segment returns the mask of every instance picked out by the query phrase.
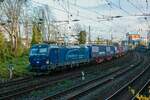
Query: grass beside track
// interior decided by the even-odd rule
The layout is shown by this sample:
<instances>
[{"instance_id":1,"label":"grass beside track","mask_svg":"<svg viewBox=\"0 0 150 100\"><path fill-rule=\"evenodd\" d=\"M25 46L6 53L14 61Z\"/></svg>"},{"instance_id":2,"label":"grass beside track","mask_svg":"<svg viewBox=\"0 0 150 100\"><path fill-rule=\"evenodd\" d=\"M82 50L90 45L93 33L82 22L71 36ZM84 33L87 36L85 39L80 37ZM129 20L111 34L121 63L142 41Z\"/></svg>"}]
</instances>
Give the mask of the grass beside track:
<instances>
[{"instance_id":1,"label":"grass beside track","mask_svg":"<svg viewBox=\"0 0 150 100\"><path fill-rule=\"evenodd\" d=\"M11 60L11 64L15 65L14 66L13 74L13 78L22 77L28 75L29 73L27 69L28 64L29 64L28 60L28 56L21 56L23 57L14 58ZM8 66L10 63L10 61L5 61L7 62L0 62L0 79L8 79L9 77L9 73Z\"/></svg>"}]
</instances>

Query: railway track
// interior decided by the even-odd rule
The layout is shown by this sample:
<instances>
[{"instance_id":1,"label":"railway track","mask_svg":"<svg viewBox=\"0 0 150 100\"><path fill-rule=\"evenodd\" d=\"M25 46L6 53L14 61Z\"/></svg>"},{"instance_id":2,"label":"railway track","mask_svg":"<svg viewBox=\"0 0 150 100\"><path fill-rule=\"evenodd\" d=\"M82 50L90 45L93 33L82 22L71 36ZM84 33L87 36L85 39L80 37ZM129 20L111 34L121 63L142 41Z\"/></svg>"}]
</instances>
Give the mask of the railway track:
<instances>
[{"instance_id":1,"label":"railway track","mask_svg":"<svg viewBox=\"0 0 150 100\"><path fill-rule=\"evenodd\" d=\"M7 81L0 83L0 88L7 87L18 84L29 81L30 81L34 78L32 76L29 76L25 77L12 80Z\"/></svg>"},{"instance_id":2,"label":"railway track","mask_svg":"<svg viewBox=\"0 0 150 100\"><path fill-rule=\"evenodd\" d=\"M142 97L144 97L148 99L150 99L149 95L150 91L150 78L137 93L133 96L131 100L139 100L137 99L141 97L142 100Z\"/></svg>"},{"instance_id":3,"label":"railway track","mask_svg":"<svg viewBox=\"0 0 150 100\"><path fill-rule=\"evenodd\" d=\"M20 81L20 82L18 81L14 81L13 84L15 84L16 86L12 88L12 87L7 89L7 87L3 90L2 91L1 93L0 91L0 99L4 99L11 98L17 96L21 94L24 94L37 89L43 88L55 83L63 80L68 78L72 78L81 77L81 72L77 71L77 72L67 74L58 76L57 77L53 77L52 79L52 76L50 80L49 78L47 79L43 79L41 82L33 83L31 81L30 85L26 84L27 83L21 84L18 83L25 82L28 82L26 81L31 79L23 80ZM4 86L10 86L11 84L11 83L7 83L9 84ZM18 84L16 85L17 82Z\"/></svg>"},{"instance_id":4,"label":"railway track","mask_svg":"<svg viewBox=\"0 0 150 100\"><path fill-rule=\"evenodd\" d=\"M21 85L20 87L18 83L18 86L16 83L16 86L12 88L11 86L9 89L7 89L1 90L0 95L0 99L8 99L16 96L22 94L32 91L38 89L42 88L55 83L59 81L65 80L63 79L66 78L64 79L68 78L72 78L69 76L76 77L81 75L79 74L81 73L76 72L78 73L74 73L74 75L70 73L68 74L66 74L62 76L54 77L50 79L42 79L44 80L40 82L39 83L37 79L37 83L33 83L31 82L30 84L26 84L25 82L25 84L21 84ZM44 83L46 84L43 84Z\"/></svg>"},{"instance_id":5,"label":"railway track","mask_svg":"<svg viewBox=\"0 0 150 100\"><path fill-rule=\"evenodd\" d=\"M132 69L133 69L140 64L143 60L144 59L140 60L136 63L132 64L131 65L130 67L122 68L119 69L113 72L103 76L98 77L94 79L93 79L81 84L79 84L70 88L55 94L55 95L48 96L42 99L45 99L43 100L56 99L62 99L66 100L68 99L72 100L70 99L75 99L86 94L91 91L92 91L97 88L104 85L109 82L110 82L115 78L120 76L126 73Z\"/></svg>"},{"instance_id":6,"label":"railway track","mask_svg":"<svg viewBox=\"0 0 150 100\"><path fill-rule=\"evenodd\" d=\"M139 91L140 91L140 87L143 87L143 83L146 84L147 84L147 79L149 79L150 78L149 75L150 77L149 71L150 73L150 64L148 64L145 69L138 74L138 75L128 82L123 86L120 88L114 93L107 98L105 99L108 100L130 100L130 99L134 100L135 98L135 97L132 93L132 91L136 91L134 90ZM134 88L130 90L129 86L130 87L132 88L133 86ZM138 92L137 93L138 95Z\"/></svg>"}]
</instances>

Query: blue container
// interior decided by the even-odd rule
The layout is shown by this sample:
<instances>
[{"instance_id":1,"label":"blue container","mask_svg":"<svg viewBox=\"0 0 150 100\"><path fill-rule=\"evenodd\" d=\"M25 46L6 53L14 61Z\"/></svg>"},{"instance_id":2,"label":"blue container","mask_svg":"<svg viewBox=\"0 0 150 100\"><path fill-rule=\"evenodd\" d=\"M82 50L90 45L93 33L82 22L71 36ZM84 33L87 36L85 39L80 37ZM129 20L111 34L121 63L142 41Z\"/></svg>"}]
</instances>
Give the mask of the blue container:
<instances>
[{"instance_id":1,"label":"blue container","mask_svg":"<svg viewBox=\"0 0 150 100\"><path fill-rule=\"evenodd\" d=\"M116 52L115 46L110 46L110 54L113 56L115 56Z\"/></svg>"},{"instance_id":2,"label":"blue container","mask_svg":"<svg viewBox=\"0 0 150 100\"><path fill-rule=\"evenodd\" d=\"M97 62L95 63L100 63L104 61L106 59L111 59L111 47L106 45L92 45L92 47L90 48L92 48L91 52L92 56L92 61Z\"/></svg>"},{"instance_id":3,"label":"blue container","mask_svg":"<svg viewBox=\"0 0 150 100\"><path fill-rule=\"evenodd\" d=\"M92 46L89 45L88 47L87 45L89 54L89 59L92 60Z\"/></svg>"},{"instance_id":4,"label":"blue container","mask_svg":"<svg viewBox=\"0 0 150 100\"><path fill-rule=\"evenodd\" d=\"M106 49L107 46L103 45L92 45L91 49L92 47L91 52L92 58L102 57L106 56L106 52L107 54Z\"/></svg>"}]
</instances>

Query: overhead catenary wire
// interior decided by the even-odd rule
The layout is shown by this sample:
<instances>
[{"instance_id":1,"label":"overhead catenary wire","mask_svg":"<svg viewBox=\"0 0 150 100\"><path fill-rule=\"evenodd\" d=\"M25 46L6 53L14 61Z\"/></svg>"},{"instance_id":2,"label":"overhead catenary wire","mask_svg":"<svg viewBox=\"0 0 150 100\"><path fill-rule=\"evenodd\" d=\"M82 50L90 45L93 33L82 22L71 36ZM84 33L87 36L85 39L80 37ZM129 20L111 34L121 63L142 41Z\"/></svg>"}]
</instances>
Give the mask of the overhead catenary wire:
<instances>
[{"instance_id":1,"label":"overhead catenary wire","mask_svg":"<svg viewBox=\"0 0 150 100\"><path fill-rule=\"evenodd\" d=\"M67 10L69 9L65 8L67 7L62 5L60 6L63 7L64 10L58 8L54 8L55 7L49 6L51 7L59 11L61 11L70 15L71 14L76 14ZM88 20L95 21L97 22L98 21L93 18L81 15L78 15L78 16ZM70 6L70 2L66 2L69 4ZM64 0L63 3L65 3L65 6L66 4ZM61 2L58 3L61 4ZM69 6L69 8L70 8L70 7Z\"/></svg>"},{"instance_id":2,"label":"overhead catenary wire","mask_svg":"<svg viewBox=\"0 0 150 100\"><path fill-rule=\"evenodd\" d=\"M90 11L90 10L83 7L79 5L73 3L69 3L73 6L75 6L83 10L94 13L98 15L97 18L94 19L99 19L98 22L105 21L110 21L104 17L108 17L111 18L111 16L102 14L97 11L94 10ZM111 6L111 5L110 4L110 6ZM99 17L100 16L102 17ZM100 21L100 19L101 19L101 20Z\"/></svg>"},{"instance_id":3,"label":"overhead catenary wire","mask_svg":"<svg viewBox=\"0 0 150 100\"><path fill-rule=\"evenodd\" d=\"M113 41L113 37L112 30L113 32L112 25L112 21L110 19L110 34L111 38L110 36L111 40L112 41ZM110 17L111 15L112 17L111 12L112 7L110 3L108 3L108 5L110 9L108 10L110 10L109 15L110 13Z\"/></svg>"},{"instance_id":4,"label":"overhead catenary wire","mask_svg":"<svg viewBox=\"0 0 150 100\"><path fill-rule=\"evenodd\" d=\"M96 20L97 18L92 18L88 16L85 16L80 14L78 16L82 18L89 20L89 21L94 21L94 22L108 21L105 19L106 15L101 15L103 19L104 18L105 20ZM54 9L63 12L67 14L70 13L70 14L74 14L73 12L68 12L67 8L64 9L56 8L57 7L49 6L51 9ZM97 11L93 11L94 13L98 13ZM81 9L84 9L84 8L81 8ZM92 11L90 11L91 13ZM60 1L59 4L60 4ZM98 15L100 15L98 14ZM35 1L34 1L35 2ZM63 2L64 2L64 1ZM36 2L37 3L37 2ZM40 3L39 3L40 4ZM71 3L70 3L71 4ZM62 7L62 6L61 7ZM79 7L80 8L80 7ZM66 10L65 10L66 9Z\"/></svg>"},{"instance_id":5,"label":"overhead catenary wire","mask_svg":"<svg viewBox=\"0 0 150 100\"><path fill-rule=\"evenodd\" d=\"M77 5L77 4L76 0L75 1L75 3L73 3L69 2L69 4L76 7L77 8L81 9L85 11L87 11L91 13L97 14L98 16L102 16L103 19L105 15L101 14L100 13L96 11L92 11L81 6ZM76 15L81 16L79 15L79 11L78 9L78 14ZM96 19L98 18L94 18ZM95 21L96 21L97 20L95 20ZM99 19L99 21L100 21L100 20ZM105 21L106 21L106 20L105 19Z\"/></svg>"},{"instance_id":6,"label":"overhead catenary wire","mask_svg":"<svg viewBox=\"0 0 150 100\"><path fill-rule=\"evenodd\" d=\"M128 14L129 15L135 16L130 13L129 11L125 10L125 8L123 8L119 1L119 5L114 3L111 0L105 0L108 1L107 3L109 3L111 7L116 7L116 8L119 8L122 11ZM93 21L93 22L97 22L98 20L96 19L93 16L91 17L91 16L85 16L85 14L82 14L82 13L78 15L78 16L91 21ZM64 12L64 13L68 13L68 10L66 12L65 9L60 9L56 7L51 7L58 10L58 11ZM81 9L84 9L84 8L82 8L82 6L81 7L80 6L78 7L78 4L76 4L74 3L75 6L77 6L79 9L81 8ZM88 11L88 9L85 9L86 11L88 11L88 12L96 13L96 11ZM74 14L74 12L71 11L69 11L70 14ZM101 15L101 14L96 14L102 16L103 14ZM71 2L69 2L69 5ZM64 5L64 7L67 7ZM120 0L119 0L120 1ZM93 18L92 17L93 17Z\"/></svg>"},{"instance_id":7,"label":"overhead catenary wire","mask_svg":"<svg viewBox=\"0 0 150 100\"><path fill-rule=\"evenodd\" d=\"M96 11L92 10L92 11L81 6L76 4L74 4L70 2L71 5L81 9L87 11L91 13L91 12L98 15L103 16L105 15L103 14L102 14Z\"/></svg>"},{"instance_id":8,"label":"overhead catenary wire","mask_svg":"<svg viewBox=\"0 0 150 100\"><path fill-rule=\"evenodd\" d=\"M79 15L79 17L81 17L90 21L98 22L98 20L96 20L90 17L82 15ZM52 9L54 9L61 12L68 14L68 11L58 8L52 6L48 6ZM39 3L34 1L32 2L36 3L41 4ZM75 13L69 12L73 14Z\"/></svg>"},{"instance_id":9,"label":"overhead catenary wire","mask_svg":"<svg viewBox=\"0 0 150 100\"><path fill-rule=\"evenodd\" d=\"M93 18L81 15L82 14L78 14L78 16L89 20L98 22L99 21L95 19L97 18ZM75 13L65 10L67 12L65 13L75 14ZM68 2L68 6L69 5L72 3ZM73 4L72 4L72 5L76 6ZM79 7L78 5L77 7ZM76 5L77 5L77 4L76 3ZM85 9L84 8L84 10L85 10ZM87 10L86 9L86 11L87 11ZM64 12L64 11L63 10L63 12ZM96 13L96 12L95 11L95 13Z\"/></svg>"},{"instance_id":10,"label":"overhead catenary wire","mask_svg":"<svg viewBox=\"0 0 150 100\"><path fill-rule=\"evenodd\" d=\"M93 18L87 17L88 16L83 16L80 14L79 16L88 20L95 21L93 22L98 21ZM52 7L53 8L60 11L67 13L68 12L61 9ZM103 20L102 19L102 21L103 21ZM105 21L106 21L106 20L105 19Z\"/></svg>"},{"instance_id":11,"label":"overhead catenary wire","mask_svg":"<svg viewBox=\"0 0 150 100\"><path fill-rule=\"evenodd\" d=\"M68 20L68 24L70 22L70 18L71 14L70 13L70 9L69 0L67 0L67 2L66 4L64 0L62 0L60 1L61 0L57 1L58 2L59 2L60 6L66 11ZM62 1L62 2L61 3L61 1Z\"/></svg>"},{"instance_id":12,"label":"overhead catenary wire","mask_svg":"<svg viewBox=\"0 0 150 100\"><path fill-rule=\"evenodd\" d=\"M144 8L142 4L141 6L141 2L143 2L143 0L137 0L136 4L137 2L138 6L140 6L140 8L143 12L145 9L144 10L145 5Z\"/></svg>"},{"instance_id":13,"label":"overhead catenary wire","mask_svg":"<svg viewBox=\"0 0 150 100\"><path fill-rule=\"evenodd\" d=\"M121 1L119 0L119 6L121 9Z\"/></svg>"},{"instance_id":14,"label":"overhead catenary wire","mask_svg":"<svg viewBox=\"0 0 150 100\"><path fill-rule=\"evenodd\" d=\"M121 10L127 14L129 15L133 15L127 11L121 7L120 7L114 3L108 0L105 0L108 4L120 9Z\"/></svg>"},{"instance_id":15,"label":"overhead catenary wire","mask_svg":"<svg viewBox=\"0 0 150 100\"><path fill-rule=\"evenodd\" d=\"M148 13L148 8L149 4L148 6L148 0L144 1L146 2L146 10Z\"/></svg>"},{"instance_id":16,"label":"overhead catenary wire","mask_svg":"<svg viewBox=\"0 0 150 100\"><path fill-rule=\"evenodd\" d=\"M144 15L144 12L142 10L129 0L126 1L132 5L132 6L138 10Z\"/></svg>"},{"instance_id":17,"label":"overhead catenary wire","mask_svg":"<svg viewBox=\"0 0 150 100\"><path fill-rule=\"evenodd\" d=\"M150 25L148 21L147 17L144 18L147 23L147 24L150 29Z\"/></svg>"}]
</instances>

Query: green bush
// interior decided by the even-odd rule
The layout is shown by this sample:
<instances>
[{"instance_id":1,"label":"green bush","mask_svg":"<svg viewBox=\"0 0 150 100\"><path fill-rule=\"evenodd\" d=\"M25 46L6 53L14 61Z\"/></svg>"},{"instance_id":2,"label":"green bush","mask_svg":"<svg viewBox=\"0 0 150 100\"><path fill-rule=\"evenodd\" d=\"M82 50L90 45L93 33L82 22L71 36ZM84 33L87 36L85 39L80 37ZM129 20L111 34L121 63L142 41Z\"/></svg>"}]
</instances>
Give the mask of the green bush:
<instances>
[{"instance_id":1,"label":"green bush","mask_svg":"<svg viewBox=\"0 0 150 100\"><path fill-rule=\"evenodd\" d=\"M41 43L42 41L42 33L39 26L38 27L37 23L34 23L33 28L32 26L32 31L33 33L32 38L31 45Z\"/></svg>"},{"instance_id":2,"label":"green bush","mask_svg":"<svg viewBox=\"0 0 150 100\"><path fill-rule=\"evenodd\" d=\"M8 61L4 63L0 63L0 77L3 78L9 78L9 74L8 67L9 64L13 64L14 66L13 74L14 76L13 75L14 79L16 77L20 77L24 76L29 75L28 66L29 62L28 61L28 56L24 56L15 58L13 56L12 60L9 59Z\"/></svg>"},{"instance_id":3,"label":"green bush","mask_svg":"<svg viewBox=\"0 0 150 100\"><path fill-rule=\"evenodd\" d=\"M6 41L4 37L4 34L2 33L0 33L0 78L9 78L9 73L8 66L9 64L13 64L14 66L14 71L13 69L14 77L18 77L28 75L29 73L27 67L29 63L28 60L28 56L29 50L28 48L24 48L23 44L22 46L21 38L18 39L17 52L18 53L13 52L12 47L11 49L12 45L11 47L12 43L10 41Z\"/></svg>"},{"instance_id":4,"label":"green bush","mask_svg":"<svg viewBox=\"0 0 150 100\"><path fill-rule=\"evenodd\" d=\"M5 44L4 34L2 33L0 33L0 62L4 62L5 58L5 47L6 49Z\"/></svg>"}]
</instances>

